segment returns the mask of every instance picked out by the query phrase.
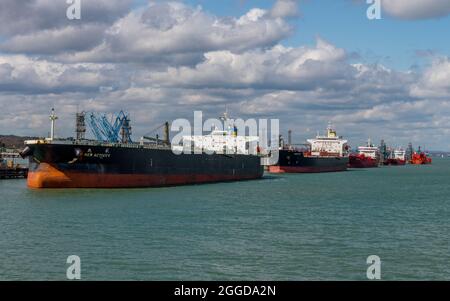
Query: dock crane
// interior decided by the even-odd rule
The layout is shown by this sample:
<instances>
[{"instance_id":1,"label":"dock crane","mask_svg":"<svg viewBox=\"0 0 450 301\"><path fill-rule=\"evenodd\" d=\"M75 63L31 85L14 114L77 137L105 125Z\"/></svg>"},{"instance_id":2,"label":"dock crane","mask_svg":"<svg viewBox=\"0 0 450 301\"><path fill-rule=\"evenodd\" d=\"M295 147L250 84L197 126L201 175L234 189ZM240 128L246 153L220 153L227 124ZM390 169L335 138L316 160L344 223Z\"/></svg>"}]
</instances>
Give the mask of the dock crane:
<instances>
[{"instance_id":1,"label":"dock crane","mask_svg":"<svg viewBox=\"0 0 450 301\"><path fill-rule=\"evenodd\" d=\"M109 121L106 114L100 114L93 112L88 112L88 123L91 130L96 139L100 141L105 141L113 143L131 143L131 131L130 120L128 116L124 111L121 111L117 114L113 114L112 120L116 120L113 123Z\"/></svg>"}]
</instances>

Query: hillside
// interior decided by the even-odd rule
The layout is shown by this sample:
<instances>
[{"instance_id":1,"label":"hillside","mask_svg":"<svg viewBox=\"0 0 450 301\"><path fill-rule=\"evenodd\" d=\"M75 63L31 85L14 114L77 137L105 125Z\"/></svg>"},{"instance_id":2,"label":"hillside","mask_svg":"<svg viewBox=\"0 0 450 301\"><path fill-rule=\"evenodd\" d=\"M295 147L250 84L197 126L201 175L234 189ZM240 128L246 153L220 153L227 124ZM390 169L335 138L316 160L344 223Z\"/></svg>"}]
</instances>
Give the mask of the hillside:
<instances>
[{"instance_id":1,"label":"hillside","mask_svg":"<svg viewBox=\"0 0 450 301\"><path fill-rule=\"evenodd\" d=\"M36 137L23 137L12 135L0 135L0 147L3 147L15 149L19 149L23 148L25 140L29 140L36 139Z\"/></svg>"}]
</instances>

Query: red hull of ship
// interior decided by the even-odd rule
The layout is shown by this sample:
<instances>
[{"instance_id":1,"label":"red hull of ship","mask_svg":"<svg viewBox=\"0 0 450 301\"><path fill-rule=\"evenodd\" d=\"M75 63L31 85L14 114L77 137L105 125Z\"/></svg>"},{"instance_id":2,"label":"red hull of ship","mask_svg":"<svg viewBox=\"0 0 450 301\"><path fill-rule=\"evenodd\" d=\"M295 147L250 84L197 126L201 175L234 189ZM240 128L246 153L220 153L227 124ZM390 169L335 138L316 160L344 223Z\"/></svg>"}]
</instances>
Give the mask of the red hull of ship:
<instances>
[{"instance_id":1,"label":"red hull of ship","mask_svg":"<svg viewBox=\"0 0 450 301\"><path fill-rule=\"evenodd\" d=\"M372 158L359 155L350 155L349 159L349 163L348 167L351 168L373 168L378 167L378 161Z\"/></svg>"},{"instance_id":2,"label":"red hull of ship","mask_svg":"<svg viewBox=\"0 0 450 301\"><path fill-rule=\"evenodd\" d=\"M410 162L411 164L416 165L421 165L430 164L432 163L432 159L428 157L423 153L417 154L416 152L415 155L414 153Z\"/></svg>"},{"instance_id":3,"label":"red hull of ship","mask_svg":"<svg viewBox=\"0 0 450 301\"><path fill-rule=\"evenodd\" d=\"M384 162L384 165L397 166L401 166L406 164L406 161L405 160L395 159L389 159Z\"/></svg>"},{"instance_id":4,"label":"red hull of ship","mask_svg":"<svg viewBox=\"0 0 450 301\"><path fill-rule=\"evenodd\" d=\"M117 174L95 173L63 172L53 167L50 164L42 163L39 171L29 172L27 183L29 188L101 188L158 187L180 185L210 183L217 182L243 180L248 180L258 178L254 176L212 175L204 174L180 175L173 175L163 174L159 175L135 174Z\"/></svg>"}]
</instances>

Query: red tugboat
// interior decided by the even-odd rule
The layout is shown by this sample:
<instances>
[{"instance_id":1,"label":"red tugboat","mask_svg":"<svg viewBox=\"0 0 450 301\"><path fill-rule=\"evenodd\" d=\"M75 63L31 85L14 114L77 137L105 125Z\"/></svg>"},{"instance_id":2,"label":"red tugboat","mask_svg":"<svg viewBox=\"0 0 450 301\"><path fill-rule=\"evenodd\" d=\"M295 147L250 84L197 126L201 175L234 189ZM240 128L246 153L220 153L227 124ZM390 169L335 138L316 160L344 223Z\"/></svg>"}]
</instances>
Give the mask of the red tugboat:
<instances>
[{"instance_id":1,"label":"red tugboat","mask_svg":"<svg viewBox=\"0 0 450 301\"><path fill-rule=\"evenodd\" d=\"M384 165L389 165L394 166L405 165L406 163L406 151L402 149L398 149L393 151L390 157L385 160Z\"/></svg>"},{"instance_id":2,"label":"red tugboat","mask_svg":"<svg viewBox=\"0 0 450 301\"><path fill-rule=\"evenodd\" d=\"M380 156L379 148L374 146L369 139L367 145L368 146L362 146L358 147L358 154L351 154L349 157L349 161L348 168L373 168L379 166Z\"/></svg>"},{"instance_id":3,"label":"red tugboat","mask_svg":"<svg viewBox=\"0 0 450 301\"><path fill-rule=\"evenodd\" d=\"M411 158L410 163L414 165L421 165L430 164L432 163L432 159L431 158L427 156L427 154L421 151L420 146L418 151L413 153Z\"/></svg>"}]
</instances>

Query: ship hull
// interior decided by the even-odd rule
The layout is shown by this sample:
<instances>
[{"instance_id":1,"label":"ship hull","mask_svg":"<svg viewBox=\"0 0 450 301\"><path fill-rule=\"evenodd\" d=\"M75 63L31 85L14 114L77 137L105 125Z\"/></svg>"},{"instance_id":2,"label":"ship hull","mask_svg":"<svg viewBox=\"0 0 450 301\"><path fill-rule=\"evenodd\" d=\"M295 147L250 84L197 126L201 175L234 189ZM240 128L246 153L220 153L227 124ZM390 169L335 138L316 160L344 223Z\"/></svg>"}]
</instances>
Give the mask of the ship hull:
<instances>
[{"instance_id":1,"label":"ship hull","mask_svg":"<svg viewBox=\"0 0 450 301\"><path fill-rule=\"evenodd\" d=\"M367 157L363 157L356 155L351 155L349 158L349 162L348 167L351 168L373 168L378 167L378 161L372 158Z\"/></svg>"},{"instance_id":2,"label":"ship hull","mask_svg":"<svg viewBox=\"0 0 450 301\"><path fill-rule=\"evenodd\" d=\"M43 144L31 146L33 154L30 158L30 168L28 176L28 187L33 188L122 188L157 187L194 184L257 179L262 177L263 171L259 157L250 155L188 154L175 155L170 149L152 149L136 147L67 145Z\"/></svg>"},{"instance_id":3,"label":"ship hull","mask_svg":"<svg viewBox=\"0 0 450 301\"><path fill-rule=\"evenodd\" d=\"M288 151L284 150L280 150L279 155L279 160L278 164L269 167L269 172L274 173L312 173L333 172L346 171L348 163L348 157L314 157L304 156L303 152Z\"/></svg>"},{"instance_id":4,"label":"ship hull","mask_svg":"<svg viewBox=\"0 0 450 301\"><path fill-rule=\"evenodd\" d=\"M406 164L406 161L405 160L397 159L387 159L384 163L384 165L393 166L402 166Z\"/></svg>"},{"instance_id":5,"label":"ship hull","mask_svg":"<svg viewBox=\"0 0 450 301\"><path fill-rule=\"evenodd\" d=\"M431 161L430 160L426 161L428 160L422 160L418 159L420 160L412 160L411 159L410 164L415 165L424 165L431 164Z\"/></svg>"},{"instance_id":6,"label":"ship hull","mask_svg":"<svg viewBox=\"0 0 450 301\"><path fill-rule=\"evenodd\" d=\"M420 153L422 154L413 154L411 161L410 159L410 164L417 165L421 165L432 164L432 159L425 155L426 154Z\"/></svg>"}]
</instances>

